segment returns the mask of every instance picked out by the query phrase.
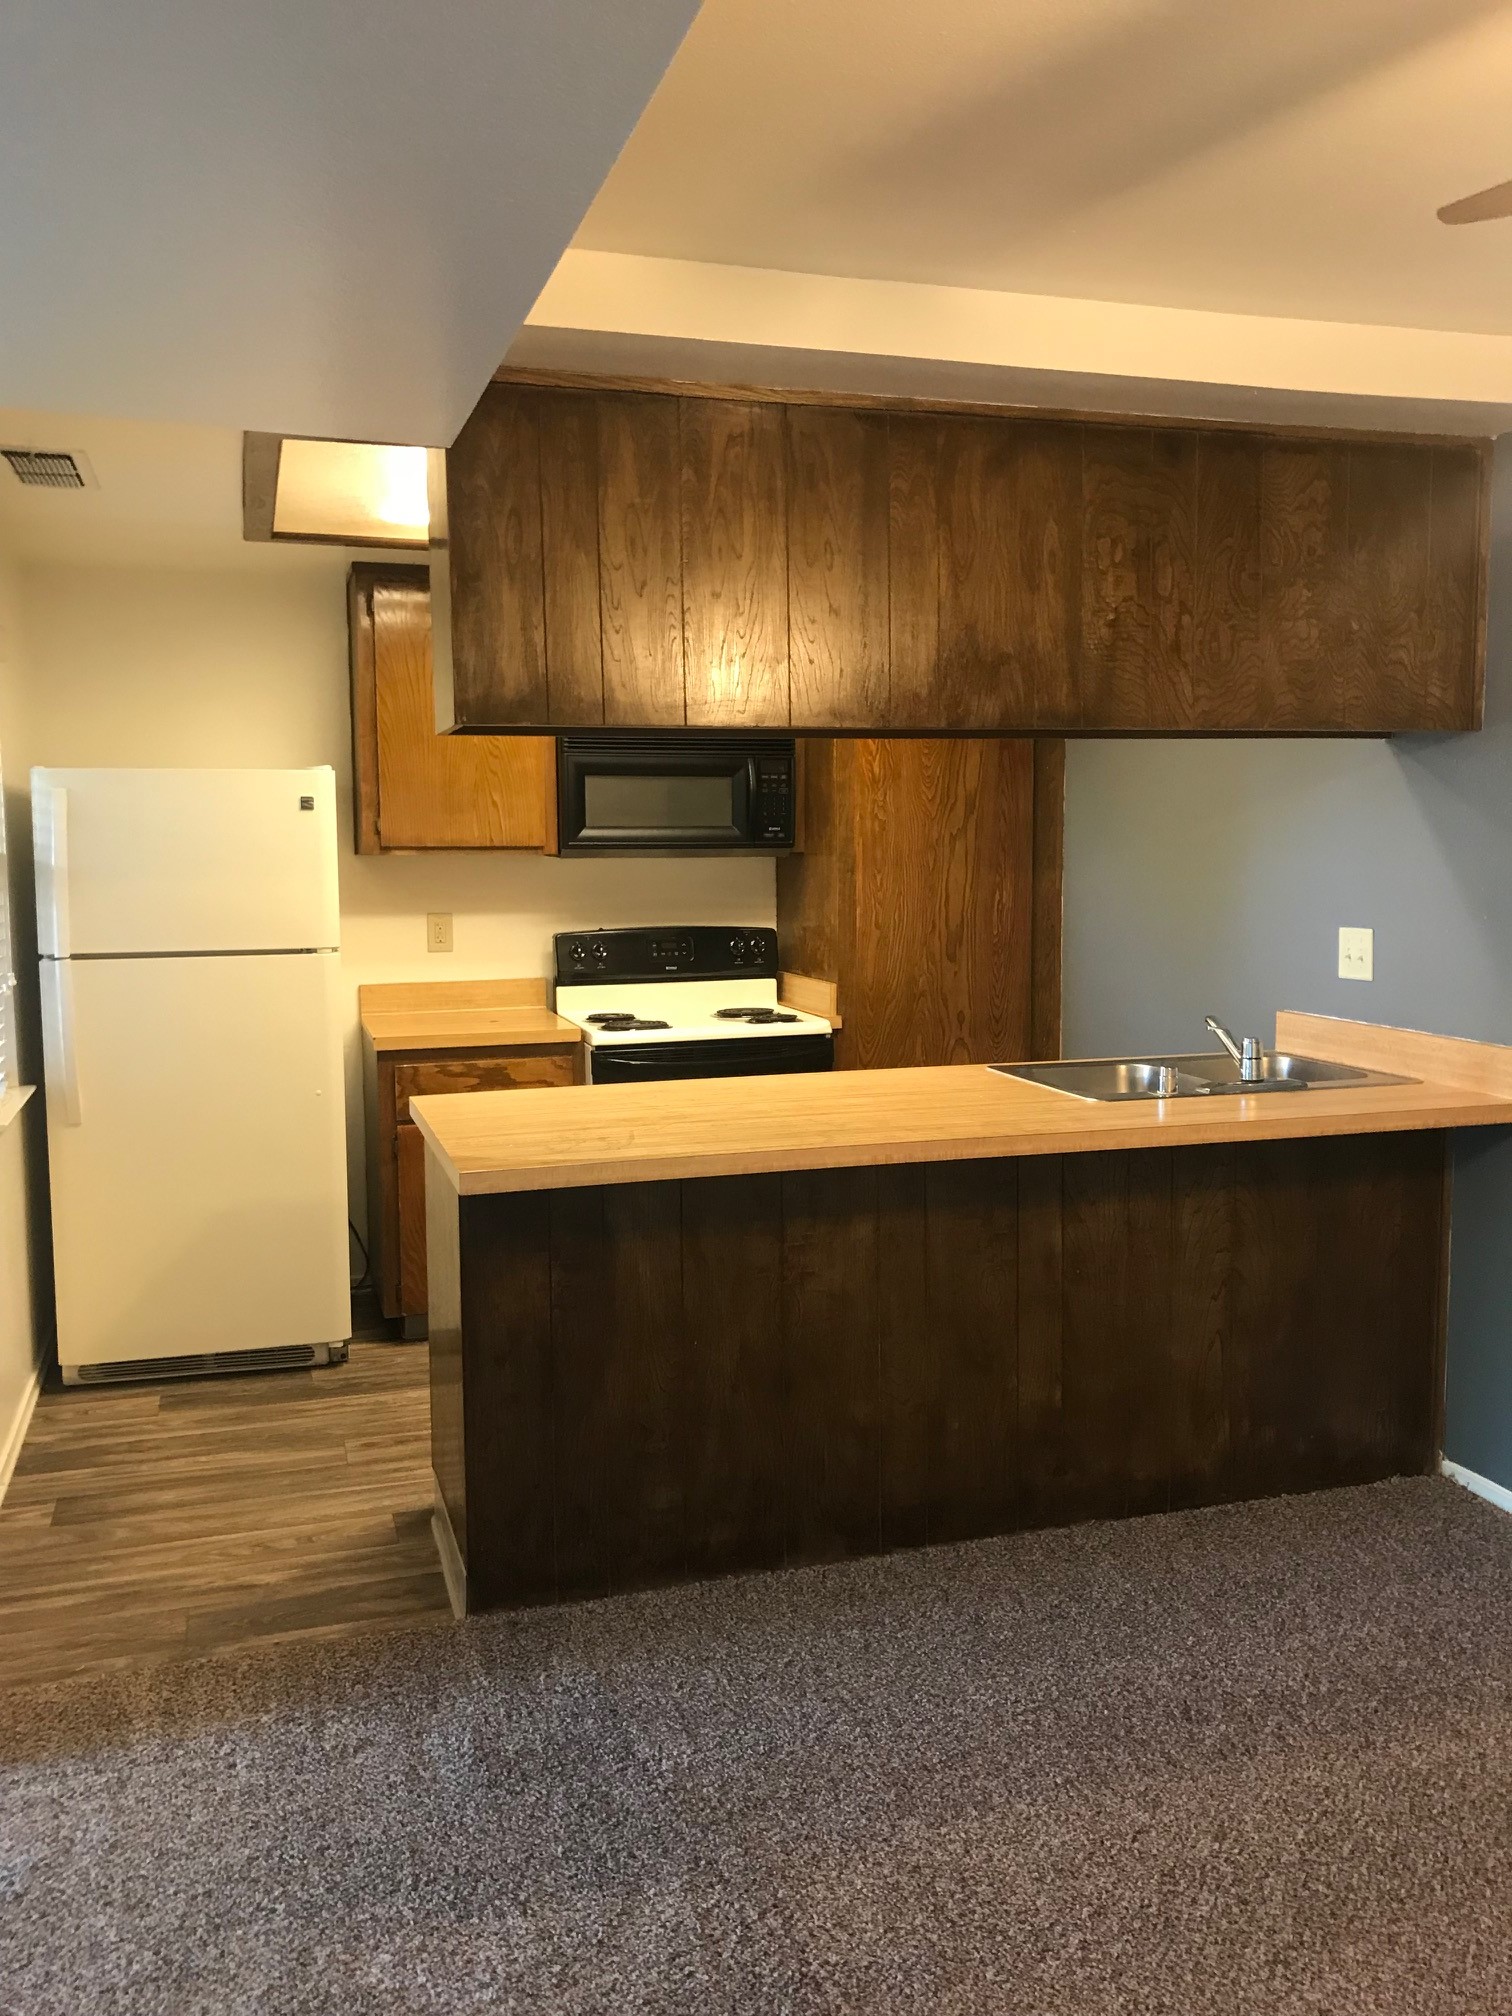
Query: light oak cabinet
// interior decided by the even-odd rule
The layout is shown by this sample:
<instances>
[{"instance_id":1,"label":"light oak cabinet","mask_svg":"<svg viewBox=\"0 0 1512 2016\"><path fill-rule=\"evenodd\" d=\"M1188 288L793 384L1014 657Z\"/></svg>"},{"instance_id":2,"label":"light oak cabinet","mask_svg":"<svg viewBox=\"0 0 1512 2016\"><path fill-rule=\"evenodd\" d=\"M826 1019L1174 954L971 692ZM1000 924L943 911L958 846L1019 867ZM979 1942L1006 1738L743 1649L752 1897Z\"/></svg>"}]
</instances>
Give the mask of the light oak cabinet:
<instances>
[{"instance_id":1,"label":"light oak cabinet","mask_svg":"<svg viewBox=\"0 0 1512 2016\"><path fill-rule=\"evenodd\" d=\"M369 1206L369 1256L372 1278L384 1317L404 1322L407 1334L423 1334L428 1305L424 1139L410 1115L410 1098L457 1093L567 1086L582 1078L582 1046L575 1028L547 1009L545 980L371 984L358 989L363 1038Z\"/></svg>"},{"instance_id":2,"label":"light oak cabinet","mask_svg":"<svg viewBox=\"0 0 1512 2016\"><path fill-rule=\"evenodd\" d=\"M466 727L686 725L889 732L1383 733L1479 726L1483 661L1489 444L1173 426L494 382L447 456L448 549L432 553L433 593L449 597L455 723Z\"/></svg>"},{"instance_id":3,"label":"light oak cabinet","mask_svg":"<svg viewBox=\"0 0 1512 2016\"><path fill-rule=\"evenodd\" d=\"M422 569L357 564L350 570L348 595L356 846L359 853L445 848L502 848L555 851L554 746L549 737L437 734L434 713L428 574Z\"/></svg>"}]
</instances>

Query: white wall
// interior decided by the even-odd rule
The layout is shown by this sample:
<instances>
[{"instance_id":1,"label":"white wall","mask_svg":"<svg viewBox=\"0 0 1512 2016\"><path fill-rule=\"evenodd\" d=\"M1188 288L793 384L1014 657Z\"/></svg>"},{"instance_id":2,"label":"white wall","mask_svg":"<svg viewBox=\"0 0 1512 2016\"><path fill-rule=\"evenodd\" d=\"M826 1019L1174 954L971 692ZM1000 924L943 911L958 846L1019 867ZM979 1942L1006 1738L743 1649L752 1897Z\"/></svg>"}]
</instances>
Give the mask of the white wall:
<instances>
[{"instance_id":1,"label":"white wall","mask_svg":"<svg viewBox=\"0 0 1512 2016\"><path fill-rule=\"evenodd\" d=\"M32 1256L33 1226L38 1223L30 1208L27 1141L42 1128L40 1102L35 1100L0 1135L0 1493L8 1478L36 1389L35 1384L42 1345ZM0 762L8 787L8 816L14 843L10 862L13 909L18 910L15 955L19 972L29 953L31 940L24 913L30 858L25 792L16 792L20 746L24 741L25 672L20 631L18 584L14 566L0 553ZM25 1082L33 1068L33 1052L23 1030L17 1082Z\"/></svg>"},{"instance_id":2,"label":"white wall","mask_svg":"<svg viewBox=\"0 0 1512 2016\"><path fill-rule=\"evenodd\" d=\"M666 922L773 923L776 893L770 860L721 860L590 862L494 852L358 857L352 849L350 733L343 556L270 548L225 570L37 565L23 575L21 591L28 669L24 762L28 765L335 765L341 802L343 968L348 982L348 1105L352 1216L366 1229L356 988L362 982L522 976L549 972L552 932L580 926ZM454 953L434 956L425 951L426 912L452 912ZM25 784L14 752L7 752L17 783Z\"/></svg>"}]
</instances>

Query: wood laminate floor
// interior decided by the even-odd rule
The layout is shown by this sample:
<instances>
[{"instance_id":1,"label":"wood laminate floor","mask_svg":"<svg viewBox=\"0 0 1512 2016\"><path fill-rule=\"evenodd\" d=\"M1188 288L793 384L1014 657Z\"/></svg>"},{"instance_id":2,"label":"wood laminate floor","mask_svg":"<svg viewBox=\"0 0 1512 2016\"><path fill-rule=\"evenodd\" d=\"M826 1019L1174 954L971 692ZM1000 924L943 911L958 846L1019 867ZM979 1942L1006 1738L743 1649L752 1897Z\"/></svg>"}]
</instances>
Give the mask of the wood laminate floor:
<instances>
[{"instance_id":1,"label":"wood laminate floor","mask_svg":"<svg viewBox=\"0 0 1512 2016\"><path fill-rule=\"evenodd\" d=\"M0 1512L0 1687L54 1679L123 1664L190 1657L252 1643L451 1618L433 1539L426 1348L358 1341L346 1366L144 1386L44 1391Z\"/></svg>"}]
</instances>

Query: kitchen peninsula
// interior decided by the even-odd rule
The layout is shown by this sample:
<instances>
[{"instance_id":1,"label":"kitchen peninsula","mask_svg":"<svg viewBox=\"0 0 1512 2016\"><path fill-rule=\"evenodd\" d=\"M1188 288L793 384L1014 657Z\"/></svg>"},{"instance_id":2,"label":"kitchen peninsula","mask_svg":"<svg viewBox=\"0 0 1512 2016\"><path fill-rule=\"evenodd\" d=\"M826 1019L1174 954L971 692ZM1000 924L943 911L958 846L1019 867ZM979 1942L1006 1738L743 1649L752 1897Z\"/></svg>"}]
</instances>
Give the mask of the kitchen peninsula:
<instances>
[{"instance_id":1,"label":"kitchen peninsula","mask_svg":"<svg viewBox=\"0 0 1512 2016\"><path fill-rule=\"evenodd\" d=\"M1512 1052L1303 1015L1278 1018L1277 1048L1402 1074L1410 1083L1097 1105L972 1066L415 1099L410 1110L425 1137L436 1524L457 1607L472 1610L612 1592L677 1579L1429 1470L1439 1454L1447 1258L1447 1129L1512 1123Z\"/></svg>"}]
</instances>

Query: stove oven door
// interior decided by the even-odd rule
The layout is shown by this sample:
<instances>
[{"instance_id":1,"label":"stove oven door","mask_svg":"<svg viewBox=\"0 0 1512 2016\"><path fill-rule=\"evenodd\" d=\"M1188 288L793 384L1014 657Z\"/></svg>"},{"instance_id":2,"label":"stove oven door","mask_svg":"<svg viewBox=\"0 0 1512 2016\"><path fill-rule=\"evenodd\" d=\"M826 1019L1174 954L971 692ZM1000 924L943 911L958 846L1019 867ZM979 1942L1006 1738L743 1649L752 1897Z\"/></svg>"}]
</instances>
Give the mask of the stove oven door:
<instances>
[{"instance_id":1,"label":"stove oven door","mask_svg":"<svg viewBox=\"0 0 1512 2016\"><path fill-rule=\"evenodd\" d=\"M595 1046L590 1053L590 1080L595 1083L620 1083L730 1076L767 1075L830 1070L833 1066L833 1036L820 1034L773 1038L760 1037Z\"/></svg>"}]
</instances>

